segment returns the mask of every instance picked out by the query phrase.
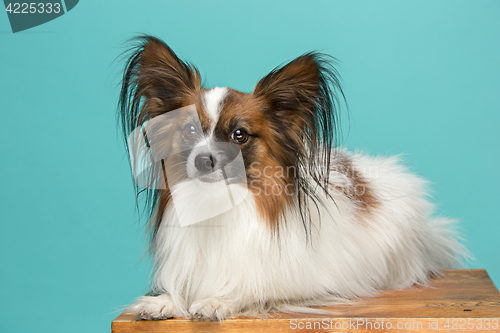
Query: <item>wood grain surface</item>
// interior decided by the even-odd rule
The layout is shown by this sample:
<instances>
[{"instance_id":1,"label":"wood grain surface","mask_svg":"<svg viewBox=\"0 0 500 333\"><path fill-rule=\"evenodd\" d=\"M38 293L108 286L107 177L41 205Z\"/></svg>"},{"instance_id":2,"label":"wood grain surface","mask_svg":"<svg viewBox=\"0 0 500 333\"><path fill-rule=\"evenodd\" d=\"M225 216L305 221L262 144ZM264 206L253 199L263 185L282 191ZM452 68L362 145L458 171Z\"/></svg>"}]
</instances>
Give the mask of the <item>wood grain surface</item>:
<instances>
[{"instance_id":1,"label":"wood grain surface","mask_svg":"<svg viewBox=\"0 0 500 333\"><path fill-rule=\"evenodd\" d=\"M376 297L353 301L347 304L320 308L328 311L332 314L297 314L275 313L265 318L256 318L240 317L216 323L210 322L196 322L183 318L154 321L143 321L134 315L120 314L112 323L112 333L153 332L238 332L246 333L261 332L453 332L500 332L500 294L485 270L481 269L453 270L445 271L443 276L432 280L427 286L415 286L409 289L383 292Z\"/></svg>"}]
</instances>

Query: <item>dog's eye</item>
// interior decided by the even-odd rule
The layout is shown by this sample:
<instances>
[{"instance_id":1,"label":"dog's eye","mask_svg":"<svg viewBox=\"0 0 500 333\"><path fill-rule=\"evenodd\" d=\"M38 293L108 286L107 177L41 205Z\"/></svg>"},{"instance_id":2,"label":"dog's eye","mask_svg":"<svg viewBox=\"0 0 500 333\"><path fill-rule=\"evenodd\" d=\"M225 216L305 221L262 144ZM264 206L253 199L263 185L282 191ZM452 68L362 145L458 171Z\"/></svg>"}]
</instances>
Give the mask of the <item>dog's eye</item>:
<instances>
[{"instance_id":1,"label":"dog's eye","mask_svg":"<svg viewBox=\"0 0 500 333\"><path fill-rule=\"evenodd\" d=\"M192 124L187 124L184 128L184 135L187 137L191 137L195 135L196 133L196 127Z\"/></svg>"},{"instance_id":2,"label":"dog's eye","mask_svg":"<svg viewBox=\"0 0 500 333\"><path fill-rule=\"evenodd\" d=\"M239 143L243 143L247 141L249 137L249 134L243 129L236 129L231 135L231 139L236 142Z\"/></svg>"}]
</instances>

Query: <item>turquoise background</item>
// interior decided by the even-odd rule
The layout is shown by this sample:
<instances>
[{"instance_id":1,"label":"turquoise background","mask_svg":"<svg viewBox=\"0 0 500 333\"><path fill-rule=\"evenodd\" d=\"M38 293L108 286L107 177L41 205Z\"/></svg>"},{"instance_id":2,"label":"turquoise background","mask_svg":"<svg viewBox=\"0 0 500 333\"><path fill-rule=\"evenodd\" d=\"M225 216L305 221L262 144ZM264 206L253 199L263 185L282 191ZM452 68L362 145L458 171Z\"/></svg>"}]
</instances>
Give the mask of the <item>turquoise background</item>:
<instances>
[{"instance_id":1,"label":"turquoise background","mask_svg":"<svg viewBox=\"0 0 500 333\"><path fill-rule=\"evenodd\" d=\"M0 14L1 181L0 270L0 332L109 332L111 321L125 305L146 291L150 262L141 258L145 243L142 234L143 223L135 210L133 189L123 144L115 122L118 88L123 62L114 62L124 49L121 43L138 33L150 33L161 37L183 58L198 65L208 85L230 86L249 93L257 81L277 65L310 50L321 50L338 58L350 109L350 122L345 116L343 145L375 154L402 154L413 170L433 182L434 198L440 214L460 219L468 247L477 259L468 266L486 268L496 283L500 285L499 161L500 81L500 1L246 1L151 1L82 1L70 12L55 20L25 32L12 34L5 12Z\"/></svg>"}]
</instances>

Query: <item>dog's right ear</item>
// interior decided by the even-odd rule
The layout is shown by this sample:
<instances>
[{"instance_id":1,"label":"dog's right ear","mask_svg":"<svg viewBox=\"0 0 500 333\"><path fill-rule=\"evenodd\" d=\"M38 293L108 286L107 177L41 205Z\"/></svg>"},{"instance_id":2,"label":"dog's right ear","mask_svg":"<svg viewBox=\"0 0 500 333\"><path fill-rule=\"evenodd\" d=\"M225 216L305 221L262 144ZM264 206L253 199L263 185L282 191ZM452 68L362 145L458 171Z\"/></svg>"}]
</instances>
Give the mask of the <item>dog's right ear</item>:
<instances>
[{"instance_id":1,"label":"dog's right ear","mask_svg":"<svg viewBox=\"0 0 500 333\"><path fill-rule=\"evenodd\" d=\"M119 105L119 110L123 131L125 136L148 120L169 111L185 106L186 97L201 89L202 85L199 72L194 66L179 59L169 46L157 38L144 35L130 40L134 45L130 51L132 53L128 59L123 77Z\"/></svg>"},{"instance_id":2,"label":"dog's right ear","mask_svg":"<svg viewBox=\"0 0 500 333\"><path fill-rule=\"evenodd\" d=\"M156 123L147 121L161 115L168 116L167 112L192 104L192 95L198 95L203 86L199 72L194 66L179 59L172 49L156 37L143 35L132 39L132 48L124 54L128 57L122 81L118 112L127 149L132 156L130 160L134 176L139 166L144 166L140 171L141 184L134 182L138 205L140 192L145 194L145 207L148 211L155 230L158 228L165 207L170 194L163 187L149 186L160 181L162 176L162 164L156 163L150 165L144 162L143 151L149 151L151 140L155 141L154 135L145 135L144 142L139 140L146 127L146 121L150 127ZM169 148L167 143L162 141L164 147ZM156 149L155 153L164 152ZM132 139L128 138L132 134ZM145 190L140 189L140 185Z\"/></svg>"}]
</instances>

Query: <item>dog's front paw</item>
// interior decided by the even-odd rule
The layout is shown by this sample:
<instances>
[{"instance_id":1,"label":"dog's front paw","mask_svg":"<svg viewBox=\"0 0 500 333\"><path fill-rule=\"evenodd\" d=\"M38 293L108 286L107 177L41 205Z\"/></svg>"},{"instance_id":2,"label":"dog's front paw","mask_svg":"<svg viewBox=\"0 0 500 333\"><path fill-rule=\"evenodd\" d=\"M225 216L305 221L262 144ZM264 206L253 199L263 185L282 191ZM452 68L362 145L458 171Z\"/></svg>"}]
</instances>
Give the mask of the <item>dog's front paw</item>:
<instances>
[{"instance_id":1,"label":"dog's front paw","mask_svg":"<svg viewBox=\"0 0 500 333\"><path fill-rule=\"evenodd\" d=\"M229 318L233 317L233 312L228 304L216 298L209 298L192 303L188 311L191 316L191 319L195 321L218 321Z\"/></svg>"},{"instance_id":2,"label":"dog's front paw","mask_svg":"<svg viewBox=\"0 0 500 333\"><path fill-rule=\"evenodd\" d=\"M140 318L146 320L157 320L182 317L182 315L175 306L169 294L163 294L158 296L144 296L140 297L137 301L126 310L127 313L131 313L139 315Z\"/></svg>"}]
</instances>

